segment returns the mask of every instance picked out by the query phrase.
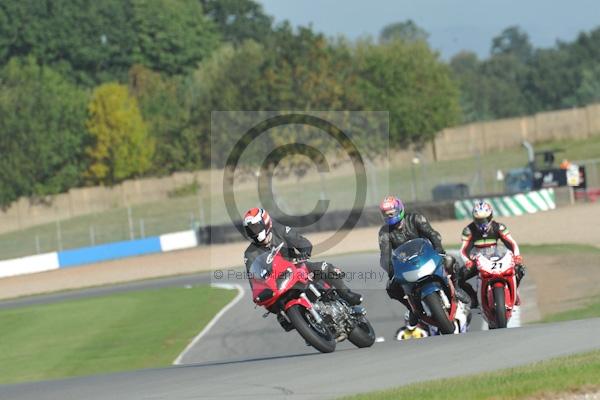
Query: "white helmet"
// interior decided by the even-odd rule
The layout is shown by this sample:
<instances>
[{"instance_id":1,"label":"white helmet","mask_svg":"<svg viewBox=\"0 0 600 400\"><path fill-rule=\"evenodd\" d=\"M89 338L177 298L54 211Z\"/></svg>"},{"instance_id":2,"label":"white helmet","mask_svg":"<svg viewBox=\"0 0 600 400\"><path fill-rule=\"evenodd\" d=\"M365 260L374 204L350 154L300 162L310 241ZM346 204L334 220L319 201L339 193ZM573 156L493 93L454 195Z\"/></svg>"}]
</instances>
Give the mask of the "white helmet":
<instances>
[{"instance_id":1,"label":"white helmet","mask_svg":"<svg viewBox=\"0 0 600 400\"><path fill-rule=\"evenodd\" d=\"M478 201L474 206L472 212L473 220L476 225L481 232L486 232L489 228L491 222L493 218L493 211L492 206L488 202L482 201Z\"/></svg>"}]
</instances>

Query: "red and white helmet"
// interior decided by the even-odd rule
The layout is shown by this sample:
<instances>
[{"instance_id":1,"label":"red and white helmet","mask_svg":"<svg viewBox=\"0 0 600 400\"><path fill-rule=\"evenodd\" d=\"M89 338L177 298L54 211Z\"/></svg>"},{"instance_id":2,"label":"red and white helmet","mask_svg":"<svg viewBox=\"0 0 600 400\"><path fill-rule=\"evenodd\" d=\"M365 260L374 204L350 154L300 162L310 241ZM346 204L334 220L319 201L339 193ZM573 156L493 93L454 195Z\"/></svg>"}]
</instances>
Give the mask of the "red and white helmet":
<instances>
[{"instance_id":1,"label":"red and white helmet","mask_svg":"<svg viewBox=\"0 0 600 400\"><path fill-rule=\"evenodd\" d=\"M245 213L243 224L246 232L249 238L253 240L255 243L262 244L268 243L272 229L272 221L270 216L267 211L261 208L252 208Z\"/></svg>"},{"instance_id":2,"label":"red and white helmet","mask_svg":"<svg viewBox=\"0 0 600 400\"><path fill-rule=\"evenodd\" d=\"M478 228L481 232L485 232L489 229L493 216L493 211L492 206L488 202L482 201L478 201L474 206L472 212L473 219Z\"/></svg>"}]
</instances>

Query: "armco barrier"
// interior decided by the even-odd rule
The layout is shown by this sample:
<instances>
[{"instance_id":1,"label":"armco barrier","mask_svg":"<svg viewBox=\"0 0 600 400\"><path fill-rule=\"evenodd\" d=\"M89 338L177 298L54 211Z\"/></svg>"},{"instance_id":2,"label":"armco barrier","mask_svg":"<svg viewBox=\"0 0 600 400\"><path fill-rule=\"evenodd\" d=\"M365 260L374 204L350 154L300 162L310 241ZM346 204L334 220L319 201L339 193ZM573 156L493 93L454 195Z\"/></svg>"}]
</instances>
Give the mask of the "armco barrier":
<instances>
[{"instance_id":1,"label":"armco barrier","mask_svg":"<svg viewBox=\"0 0 600 400\"><path fill-rule=\"evenodd\" d=\"M160 241L159 237L151 237L151 238L110 243L94 246L67 250L58 252L59 264L60 268L70 267L85 264L110 260L153 253L161 252Z\"/></svg>"},{"instance_id":2,"label":"armco barrier","mask_svg":"<svg viewBox=\"0 0 600 400\"><path fill-rule=\"evenodd\" d=\"M144 239L111 243L95 246L25 257L16 259L0 261L0 278L72 267L92 263L127 257L161 252L165 252L194 247L198 245L195 231L189 230Z\"/></svg>"},{"instance_id":3,"label":"armco barrier","mask_svg":"<svg viewBox=\"0 0 600 400\"><path fill-rule=\"evenodd\" d=\"M2 278L19 275L54 270L59 268L58 254L55 252L51 253L48 253L14 259L0 261L0 278Z\"/></svg>"},{"instance_id":4,"label":"armco barrier","mask_svg":"<svg viewBox=\"0 0 600 400\"><path fill-rule=\"evenodd\" d=\"M494 196L456 201L454 205L456 219L464 219L471 218L471 210L475 202L479 200L483 200L492 204L496 216L517 216L555 209L556 207L556 199L554 189L541 189L541 190L507 196Z\"/></svg>"}]
</instances>

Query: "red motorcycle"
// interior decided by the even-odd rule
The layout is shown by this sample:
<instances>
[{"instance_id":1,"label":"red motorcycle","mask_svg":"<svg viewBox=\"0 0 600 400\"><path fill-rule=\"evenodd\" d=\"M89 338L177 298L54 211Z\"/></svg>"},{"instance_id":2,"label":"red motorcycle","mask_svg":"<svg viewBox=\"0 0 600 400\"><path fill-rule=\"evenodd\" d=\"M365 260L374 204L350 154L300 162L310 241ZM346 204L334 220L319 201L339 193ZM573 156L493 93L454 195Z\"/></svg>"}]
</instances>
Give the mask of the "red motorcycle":
<instances>
[{"instance_id":1,"label":"red motorcycle","mask_svg":"<svg viewBox=\"0 0 600 400\"><path fill-rule=\"evenodd\" d=\"M515 268L515 263L513 257L513 253L507 250L503 256L496 253L488 257L481 253L474 256L474 261L478 271L478 294L483 316L491 329L506 328L514 309L517 297L517 290Z\"/></svg>"},{"instance_id":2,"label":"red motorcycle","mask_svg":"<svg viewBox=\"0 0 600 400\"><path fill-rule=\"evenodd\" d=\"M375 342L375 333L367 318L365 309L361 306L351 306L339 296L335 289L322 280L313 280L313 275L302 260L287 261L280 253L283 243L269 253L265 253L257 257L250 267L249 274L254 302L266 308L269 312L279 314L293 326L309 345L324 353L334 352L337 342L347 339L359 348L369 347Z\"/></svg>"}]
</instances>

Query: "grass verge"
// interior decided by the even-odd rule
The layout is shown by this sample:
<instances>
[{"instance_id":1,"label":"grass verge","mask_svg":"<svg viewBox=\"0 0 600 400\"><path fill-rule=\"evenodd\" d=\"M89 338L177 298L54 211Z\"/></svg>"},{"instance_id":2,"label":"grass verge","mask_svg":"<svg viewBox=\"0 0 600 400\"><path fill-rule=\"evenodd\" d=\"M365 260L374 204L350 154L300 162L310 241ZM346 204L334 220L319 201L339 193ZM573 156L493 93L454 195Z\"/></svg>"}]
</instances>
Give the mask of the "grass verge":
<instances>
[{"instance_id":1,"label":"grass verge","mask_svg":"<svg viewBox=\"0 0 600 400\"><path fill-rule=\"evenodd\" d=\"M548 315L541 320L541 322L546 322L544 323L574 320L593 318L600 317L600 296L595 296L588 299L587 303L584 307L562 312Z\"/></svg>"},{"instance_id":2,"label":"grass verge","mask_svg":"<svg viewBox=\"0 0 600 400\"><path fill-rule=\"evenodd\" d=\"M236 295L235 291L200 286L189 288L172 288L124 293L94 298L69 301L48 305L34 306L0 311L0 383L14 383L164 366L170 365L189 342L212 318L223 307Z\"/></svg>"},{"instance_id":3,"label":"grass verge","mask_svg":"<svg viewBox=\"0 0 600 400\"><path fill-rule=\"evenodd\" d=\"M600 383L597 379L600 375L600 351L558 358L525 366L503 370L495 372L450 379L437 380L406 386L400 388L363 394L343 398L347 400L357 400L364 399L375 400L398 399L417 399L421 400L434 399L521 399L534 396L545 397L557 393L577 391L583 388L589 390L600 390Z\"/></svg>"},{"instance_id":4,"label":"grass verge","mask_svg":"<svg viewBox=\"0 0 600 400\"><path fill-rule=\"evenodd\" d=\"M600 255L600 248L591 245L583 244L564 244L530 245L525 244L519 246L522 254L527 258L527 254L546 255L552 255L561 254L565 255L572 254L580 254L584 253L589 254L596 254Z\"/></svg>"}]
</instances>

